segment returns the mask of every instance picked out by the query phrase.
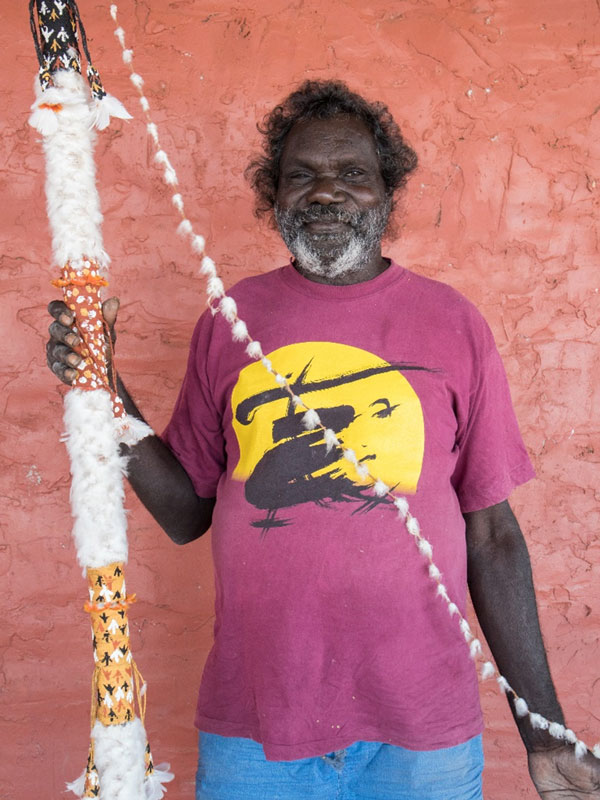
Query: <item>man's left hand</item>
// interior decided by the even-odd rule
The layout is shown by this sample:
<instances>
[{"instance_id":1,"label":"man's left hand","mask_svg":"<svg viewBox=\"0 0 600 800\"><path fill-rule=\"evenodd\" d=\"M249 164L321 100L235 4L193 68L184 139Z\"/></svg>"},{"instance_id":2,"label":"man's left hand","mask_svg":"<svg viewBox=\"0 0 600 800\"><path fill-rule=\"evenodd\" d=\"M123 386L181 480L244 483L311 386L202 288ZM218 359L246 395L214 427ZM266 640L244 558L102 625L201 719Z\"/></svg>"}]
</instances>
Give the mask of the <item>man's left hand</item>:
<instances>
[{"instance_id":1,"label":"man's left hand","mask_svg":"<svg viewBox=\"0 0 600 800\"><path fill-rule=\"evenodd\" d=\"M588 800L592 798L600 800L600 761L588 752L582 759L576 759L573 746L564 746L552 750L528 753L529 773L540 796L544 800Z\"/></svg>"}]
</instances>

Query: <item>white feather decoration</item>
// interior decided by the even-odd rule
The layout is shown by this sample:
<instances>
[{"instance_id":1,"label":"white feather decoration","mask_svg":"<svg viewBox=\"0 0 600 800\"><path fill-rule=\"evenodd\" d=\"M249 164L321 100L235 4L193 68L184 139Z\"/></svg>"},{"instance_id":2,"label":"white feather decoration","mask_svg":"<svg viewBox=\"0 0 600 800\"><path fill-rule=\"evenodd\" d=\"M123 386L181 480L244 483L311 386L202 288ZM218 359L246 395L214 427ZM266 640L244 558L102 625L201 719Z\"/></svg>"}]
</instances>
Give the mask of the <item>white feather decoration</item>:
<instances>
[{"instance_id":1,"label":"white feather decoration","mask_svg":"<svg viewBox=\"0 0 600 800\"><path fill-rule=\"evenodd\" d=\"M232 327L232 336L234 341L243 341L248 339L248 330L246 324L242 319L238 319Z\"/></svg>"},{"instance_id":2,"label":"white feather decoration","mask_svg":"<svg viewBox=\"0 0 600 800\"><path fill-rule=\"evenodd\" d=\"M375 495L379 497L383 497L387 495L390 491L390 487L381 480L379 478L373 485L373 491Z\"/></svg>"},{"instance_id":3,"label":"white feather decoration","mask_svg":"<svg viewBox=\"0 0 600 800\"><path fill-rule=\"evenodd\" d=\"M578 760L583 758L588 752L588 748L586 744L582 740L578 740L575 744L575 755Z\"/></svg>"},{"instance_id":4,"label":"white feather decoration","mask_svg":"<svg viewBox=\"0 0 600 800\"><path fill-rule=\"evenodd\" d=\"M566 729L564 725L556 722L551 722L548 728L550 735L559 740L564 740L565 738Z\"/></svg>"},{"instance_id":5,"label":"white feather decoration","mask_svg":"<svg viewBox=\"0 0 600 800\"><path fill-rule=\"evenodd\" d=\"M101 100L95 100L92 102L91 117L91 122L92 126L99 130L104 130L110 123L112 117L126 120L133 119L120 100L110 94L106 94Z\"/></svg>"},{"instance_id":6,"label":"white feather decoration","mask_svg":"<svg viewBox=\"0 0 600 800\"><path fill-rule=\"evenodd\" d=\"M414 516L409 516L406 520L406 527L408 531L412 536L419 537L420 535L420 526L418 521Z\"/></svg>"},{"instance_id":7,"label":"white feather decoration","mask_svg":"<svg viewBox=\"0 0 600 800\"><path fill-rule=\"evenodd\" d=\"M326 452L329 453L334 446L339 446L340 442L336 434L332 429L329 428L324 431L324 438L326 446Z\"/></svg>"},{"instance_id":8,"label":"white feather decoration","mask_svg":"<svg viewBox=\"0 0 600 800\"><path fill-rule=\"evenodd\" d=\"M225 295L221 300L219 305L219 309L222 315L231 323L235 321L237 314L237 305L234 299L229 296Z\"/></svg>"},{"instance_id":9,"label":"white feather decoration","mask_svg":"<svg viewBox=\"0 0 600 800\"><path fill-rule=\"evenodd\" d=\"M81 775L75 780L71 782L66 782L66 791L70 791L80 798L82 797L85 789L86 770L84 769Z\"/></svg>"},{"instance_id":10,"label":"white feather decoration","mask_svg":"<svg viewBox=\"0 0 600 800\"><path fill-rule=\"evenodd\" d=\"M533 713L529 712L529 720L532 728L537 729L548 730L549 726L549 721L543 716L537 713Z\"/></svg>"},{"instance_id":11,"label":"white feather decoration","mask_svg":"<svg viewBox=\"0 0 600 800\"><path fill-rule=\"evenodd\" d=\"M162 800L167 791L166 787L163 784L170 782L175 777L170 771L170 765L166 762L155 767L153 773L145 779L144 786L145 795L144 800Z\"/></svg>"},{"instance_id":12,"label":"white feather decoration","mask_svg":"<svg viewBox=\"0 0 600 800\"><path fill-rule=\"evenodd\" d=\"M481 672L481 676L482 680L486 680L494 676L496 671L494 666L492 662L487 661L482 665Z\"/></svg>"},{"instance_id":13,"label":"white feather decoration","mask_svg":"<svg viewBox=\"0 0 600 800\"><path fill-rule=\"evenodd\" d=\"M177 228L178 235L182 236L186 236L191 234L193 229L192 230L192 225L189 219L185 218L179 224Z\"/></svg>"},{"instance_id":14,"label":"white feather decoration","mask_svg":"<svg viewBox=\"0 0 600 800\"><path fill-rule=\"evenodd\" d=\"M321 423L318 413L314 409L309 409L302 417L302 423L303 427L307 430L311 430L317 428Z\"/></svg>"},{"instance_id":15,"label":"white feather decoration","mask_svg":"<svg viewBox=\"0 0 600 800\"><path fill-rule=\"evenodd\" d=\"M409 505L407 500L403 497L397 497L394 501L394 506L398 509L399 515L402 519L405 519L409 511Z\"/></svg>"},{"instance_id":16,"label":"white feather decoration","mask_svg":"<svg viewBox=\"0 0 600 800\"><path fill-rule=\"evenodd\" d=\"M261 347L260 342L254 340L247 345L246 349L246 353L252 358L257 360L262 359L263 355Z\"/></svg>"},{"instance_id":17,"label":"white feather decoration","mask_svg":"<svg viewBox=\"0 0 600 800\"><path fill-rule=\"evenodd\" d=\"M528 715L529 711L528 706L526 702L523 698L519 697L514 702L515 711L518 717L524 717Z\"/></svg>"}]
</instances>

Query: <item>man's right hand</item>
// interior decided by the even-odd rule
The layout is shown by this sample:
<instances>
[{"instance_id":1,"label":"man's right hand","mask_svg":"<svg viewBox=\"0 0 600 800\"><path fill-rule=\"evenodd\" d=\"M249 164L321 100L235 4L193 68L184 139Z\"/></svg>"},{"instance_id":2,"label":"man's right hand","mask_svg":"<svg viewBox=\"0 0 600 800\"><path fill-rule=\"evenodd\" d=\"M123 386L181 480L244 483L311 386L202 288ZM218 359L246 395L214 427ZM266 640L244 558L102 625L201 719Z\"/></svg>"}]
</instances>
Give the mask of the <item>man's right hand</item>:
<instances>
[{"instance_id":1,"label":"man's right hand","mask_svg":"<svg viewBox=\"0 0 600 800\"><path fill-rule=\"evenodd\" d=\"M77 368L82 359L75 349L82 341L73 329L74 314L63 301L55 300L49 303L48 311L54 320L49 327L50 337L46 346L47 363L50 370L64 383L71 386L77 376ZM103 317L109 329L113 346L116 340L116 335L114 329L119 307L119 299L114 297L105 301L102 306ZM110 356L111 348L107 347L107 364L109 368L108 373L111 374L110 365Z\"/></svg>"},{"instance_id":2,"label":"man's right hand","mask_svg":"<svg viewBox=\"0 0 600 800\"><path fill-rule=\"evenodd\" d=\"M210 527L215 498L199 498L186 471L166 444L158 436L148 436L132 447L122 445L123 452L129 456L127 472L129 481L142 502L174 542L183 544L199 537ZM77 368L82 359L75 350L81 342L73 327L74 315L64 302L56 300L49 303L48 310L54 320L49 327L50 338L47 344L47 363L52 372L64 383L71 386L77 375ZM119 307L119 298L110 298L103 303L102 310L114 346L116 338L114 327ZM111 387L117 390L127 413L144 421L143 417L118 376L118 387ZM112 374L110 362L111 349L107 342L106 350L108 374Z\"/></svg>"}]
</instances>

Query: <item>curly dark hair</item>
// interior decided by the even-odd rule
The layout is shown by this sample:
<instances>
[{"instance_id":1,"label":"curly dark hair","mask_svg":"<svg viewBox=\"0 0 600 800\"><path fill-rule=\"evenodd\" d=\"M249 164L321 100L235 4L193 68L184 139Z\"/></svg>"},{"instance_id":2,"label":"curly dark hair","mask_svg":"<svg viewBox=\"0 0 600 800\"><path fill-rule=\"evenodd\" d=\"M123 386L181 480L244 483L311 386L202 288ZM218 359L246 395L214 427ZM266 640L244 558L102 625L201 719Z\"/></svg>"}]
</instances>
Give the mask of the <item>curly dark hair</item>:
<instances>
[{"instance_id":1,"label":"curly dark hair","mask_svg":"<svg viewBox=\"0 0 600 800\"><path fill-rule=\"evenodd\" d=\"M258 129L265 138L263 144L264 154L253 159L245 170L245 174L255 192L256 198L255 215L261 217L272 212L278 187L280 162L287 136L296 123L309 119L327 120L339 115L351 116L362 121L372 133L386 190L390 197L405 184L407 176L417 167L417 155L405 141L387 106L379 102L370 102L351 90L342 81L332 80L313 81L308 79L264 117L262 124L258 124Z\"/></svg>"}]
</instances>

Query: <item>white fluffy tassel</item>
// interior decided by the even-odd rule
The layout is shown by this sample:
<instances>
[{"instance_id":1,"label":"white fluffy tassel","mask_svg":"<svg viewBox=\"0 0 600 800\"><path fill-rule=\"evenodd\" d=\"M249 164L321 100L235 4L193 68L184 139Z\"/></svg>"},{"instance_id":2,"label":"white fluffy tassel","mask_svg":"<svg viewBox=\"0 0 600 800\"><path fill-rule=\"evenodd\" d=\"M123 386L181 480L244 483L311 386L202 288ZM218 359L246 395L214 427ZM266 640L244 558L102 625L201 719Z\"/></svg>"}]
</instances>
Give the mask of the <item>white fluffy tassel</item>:
<instances>
[{"instance_id":1,"label":"white fluffy tassel","mask_svg":"<svg viewBox=\"0 0 600 800\"><path fill-rule=\"evenodd\" d=\"M548 730L551 736L559 740L564 740L566 731L565 727L561 723L551 722L549 726Z\"/></svg>"},{"instance_id":2,"label":"white fluffy tassel","mask_svg":"<svg viewBox=\"0 0 600 800\"><path fill-rule=\"evenodd\" d=\"M195 234L192 238L191 244L194 251L199 254L202 254L205 248L205 239L200 235ZM183 208L180 210L183 211Z\"/></svg>"},{"instance_id":3,"label":"white fluffy tassel","mask_svg":"<svg viewBox=\"0 0 600 800\"><path fill-rule=\"evenodd\" d=\"M74 793L78 798L82 798L85 788L86 771L85 768L81 775L75 780L71 782L66 782L66 791L70 791Z\"/></svg>"},{"instance_id":4,"label":"white fluffy tassel","mask_svg":"<svg viewBox=\"0 0 600 800\"><path fill-rule=\"evenodd\" d=\"M128 415L122 418L114 418L116 429L116 433L117 441L126 445L133 446L146 437L154 435L154 432L151 427L141 420L135 417Z\"/></svg>"},{"instance_id":5,"label":"white fluffy tassel","mask_svg":"<svg viewBox=\"0 0 600 800\"><path fill-rule=\"evenodd\" d=\"M224 286L220 278L216 277L211 277L207 282L207 294L208 298L212 300L223 297L225 293Z\"/></svg>"},{"instance_id":6,"label":"white fluffy tassel","mask_svg":"<svg viewBox=\"0 0 600 800\"><path fill-rule=\"evenodd\" d=\"M50 108L41 108L42 101L34 103L31 107L32 112L29 118L29 124L39 132L42 136L46 136L56 132L59 126L58 113Z\"/></svg>"},{"instance_id":7,"label":"white fluffy tassel","mask_svg":"<svg viewBox=\"0 0 600 800\"><path fill-rule=\"evenodd\" d=\"M420 526L417 519L411 516L406 521L406 527L409 533L417 538L420 534Z\"/></svg>"},{"instance_id":8,"label":"white fluffy tassel","mask_svg":"<svg viewBox=\"0 0 600 800\"><path fill-rule=\"evenodd\" d=\"M566 729L565 732L565 740L569 743L575 745L577 745L576 744L578 740L577 736L572 729Z\"/></svg>"},{"instance_id":9,"label":"white fluffy tassel","mask_svg":"<svg viewBox=\"0 0 600 800\"><path fill-rule=\"evenodd\" d=\"M110 94L106 94L102 99L93 101L91 113L91 123L97 130L104 130L110 123L111 118L117 118L126 120L133 119L120 100Z\"/></svg>"},{"instance_id":10,"label":"white fluffy tassel","mask_svg":"<svg viewBox=\"0 0 600 800\"><path fill-rule=\"evenodd\" d=\"M177 234L181 236L185 236L190 235L193 231L192 225L189 219L185 218L179 224L177 230Z\"/></svg>"},{"instance_id":11,"label":"white fluffy tassel","mask_svg":"<svg viewBox=\"0 0 600 800\"><path fill-rule=\"evenodd\" d=\"M246 349L246 353L252 358L257 360L263 357L261 346L259 341L254 340L247 345Z\"/></svg>"},{"instance_id":12,"label":"white fluffy tassel","mask_svg":"<svg viewBox=\"0 0 600 800\"><path fill-rule=\"evenodd\" d=\"M166 763L162 763L154 768L153 773L145 780L144 787L145 794L143 800L161 800L167 791L163 784L170 782L175 777L170 771L170 764Z\"/></svg>"},{"instance_id":13,"label":"white fluffy tassel","mask_svg":"<svg viewBox=\"0 0 600 800\"><path fill-rule=\"evenodd\" d=\"M388 485L383 482L382 480L378 479L373 486L373 490L375 495L379 497L383 497L387 495L390 490Z\"/></svg>"},{"instance_id":14,"label":"white fluffy tassel","mask_svg":"<svg viewBox=\"0 0 600 800\"><path fill-rule=\"evenodd\" d=\"M517 698L514 703L515 711L518 717L524 717L528 715L529 711L528 706L526 702L523 698Z\"/></svg>"},{"instance_id":15,"label":"white fluffy tassel","mask_svg":"<svg viewBox=\"0 0 600 800\"><path fill-rule=\"evenodd\" d=\"M324 437L326 445L326 452L329 453L333 447L340 445L339 439L333 430L328 428L324 433Z\"/></svg>"},{"instance_id":16,"label":"white fluffy tassel","mask_svg":"<svg viewBox=\"0 0 600 800\"><path fill-rule=\"evenodd\" d=\"M318 413L314 409L310 409L302 416L302 423L303 427L307 430L311 430L317 428L321 423Z\"/></svg>"},{"instance_id":17,"label":"white fluffy tassel","mask_svg":"<svg viewBox=\"0 0 600 800\"><path fill-rule=\"evenodd\" d=\"M421 538L418 542L417 546L418 546L419 551L424 558L428 559L432 559L432 547L430 543L425 539Z\"/></svg>"},{"instance_id":18,"label":"white fluffy tassel","mask_svg":"<svg viewBox=\"0 0 600 800\"><path fill-rule=\"evenodd\" d=\"M529 720L532 728L537 729L548 730L549 726L549 721L543 716L537 713L529 713Z\"/></svg>"},{"instance_id":19,"label":"white fluffy tassel","mask_svg":"<svg viewBox=\"0 0 600 800\"><path fill-rule=\"evenodd\" d=\"M61 113L65 103L72 103L72 99L63 91L56 87L51 87L43 91L36 76L34 87L36 96L36 99L31 106L32 113L29 118L29 124L44 136L54 133L58 130L59 124L59 114ZM76 100L84 107L86 101L85 94ZM53 110L52 106L56 106L57 110Z\"/></svg>"},{"instance_id":20,"label":"white fluffy tassel","mask_svg":"<svg viewBox=\"0 0 600 800\"><path fill-rule=\"evenodd\" d=\"M234 323L237 315L237 306L235 300L229 296L225 295L222 299L219 305L220 310L225 319L231 323Z\"/></svg>"},{"instance_id":21,"label":"white fluffy tassel","mask_svg":"<svg viewBox=\"0 0 600 800\"><path fill-rule=\"evenodd\" d=\"M232 336L234 341L244 341L248 339L248 330L246 324L243 320L238 319L232 327Z\"/></svg>"},{"instance_id":22,"label":"white fluffy tassel","mask_svg":"<svg viewBox=\"0 0 600 800\"><path fill-rule=\"evenodd\" d=\"M364 463L360 462L355 465L356 472L363 481L369 476L369 471L368 466Z\"/></svg>"},{"instance_id":23,"label":"white fluffy tassel","mask_svg":"<svg viewBox=\"0 0 600 800\"><path fill-rule=\"evenodd\" d=\"M476 638L471 641L470 647L470 658L474 659L482 654L482 647L480 641Z\"/></svg>"},{"instance_id":24,"label":"white fluffy tassel","mask_svg":"<svg viewBox=\"0 0 600 800\"><path fill-rule=\"evenodd\" d=\"M200 269L200 273L208 278L212 278L217 276L216 267L214 262L209 256L205 256L202 260Z\"/></svg>"},{"instance_id":25,"label":"white fluffy tassel","mask_svg":"<svg viewBox=\"0 0 600 800\"><path fill-rule=\"evenodd\" d=\"M486 680L494 676L495 672L495 668L492 662L488 661L483 664L481 671L481 676L482 680Z\"/></svg>"},{"instance_id":26,"label":"white fluffy tassel","mask_svg":"<svg viewBox=\"0 0 600 800\"><path fill-rule=\"evenodd\" d=\"M352 464L356 466L358 463L357 457L354 450L350 448L343 449L343 457Z\"/></svg>"},{"instance_id":27,"label":"white fluffy tassel","mask_svg":"<svg viewBox=\"0 0 600 800\"><path fill-rule=\"evenodd\" d=\"M582 740L578 740L575 745L575 755L577 759L582 759L586 755L588 751L588 747Z\"/></svg>"},{"instance_id":28,"label":"white fluffy tassel","mask_svg":"<svg viewBox=\"0 0 600 800\"><path fill-rule=\"evenodd\" d=\"M394 501L394 505L398 510L399 514L402 519L405 519L409 511L409 505L405 497L397 497Z\"/></svg>"}]
</instances>

